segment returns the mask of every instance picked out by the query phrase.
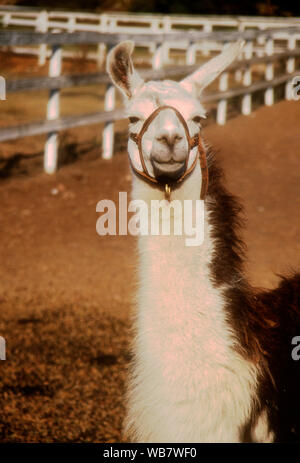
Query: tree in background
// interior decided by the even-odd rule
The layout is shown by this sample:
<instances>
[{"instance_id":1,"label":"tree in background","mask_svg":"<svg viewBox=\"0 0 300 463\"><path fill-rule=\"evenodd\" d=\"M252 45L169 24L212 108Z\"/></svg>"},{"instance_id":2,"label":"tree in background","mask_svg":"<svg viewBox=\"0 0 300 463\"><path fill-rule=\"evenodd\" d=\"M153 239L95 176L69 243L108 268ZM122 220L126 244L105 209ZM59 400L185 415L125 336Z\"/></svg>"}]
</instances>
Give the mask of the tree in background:
<instances>
[{"instance_id":1,"label":"tree in background","mask_svg":"<svg viewBox=\"0 0 300 463\"><path fill-rule=\"evenodd\" d=\"M270 0L254 2L252 0L234 1L227 0L225 3L223 0L191 0L188 2L181 0L172 0L172 3L168 0L147 0L147 3L143 0L132 0L130 8L130 11L143 12L158 12L168 14L201 14L246 15L285 16L300 16L300 2L294 2L294 0Z\"/></svg>"},{"instance_id":2,"label":"tree in background","mask_svg":"<svg viewBox=\"0 0 300 463\"><path fill-rule=\"evenodd\" d=\"M64 0L64 3L60 0L0 0L0 4L38 7L49 9L57 9L82 10L94 12L115 11L143 12L169 14L204 14L253 15L276 16L300 16L300 2L292 0L259 0L256 2L252 0L235 1L231 0L223 1L225 0L191 0L187 1L181 0L114 0L113 2L110 0Z\"/></svg>"}]
</instances>

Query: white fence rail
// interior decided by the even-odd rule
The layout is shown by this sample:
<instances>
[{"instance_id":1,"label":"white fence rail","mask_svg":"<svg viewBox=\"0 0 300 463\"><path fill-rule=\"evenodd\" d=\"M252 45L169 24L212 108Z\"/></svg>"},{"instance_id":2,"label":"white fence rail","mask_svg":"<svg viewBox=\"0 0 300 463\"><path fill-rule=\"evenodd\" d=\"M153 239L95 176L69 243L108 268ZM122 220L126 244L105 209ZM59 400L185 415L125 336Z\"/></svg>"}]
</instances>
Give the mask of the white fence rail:
<instances>
[{"instance_id":1,"label":"white fence rail","mask_svg":"<svg viewBox=\"0 0 300 463\"><path fill-rule=\"evenodd\" d=\"M205 15L199 16L170 15L170 16L155 14L111 13L97 14L78 12L49 11L29 8L1 6L0 11L0 24L5 27L13 26L24 27L40 32L44 32L56 30L65 31L72 33L82 31L96 32L116 34L154 34L193 30L211 33L217 31L239 31L254 30L259 31L272 28L282 29L287 27L300 26L300 18L229 16L209 16ZM46 44L41 44L38 49L19 46L14 48L14 52L38 54L40 65L44 65L51 53ZM190 65L197 51L207 54L212 51L219 51L221 45L213 40L203 41L195 45L190 51ZM170 49L181 49L185 51L189 44L185 41L178 42L172 40L164 43L163 52L164 64L170 63ZM99 43L96 51L92 51L87 54L88 58L96 60L101 68L104 62L106 49L105 44ZM150 40L140 40L140 46L148 48L151 54L155 54L155 43ZM63 57L76 57L76 52L64 50ZM274 40L286 39L279 33L274 36ZM256 52L261 54L260 45L264 46L263 36ZM282 51L282 48L276 48L275 52ZM300 38L300 33L297 38Z\"/></svg>"},{"instance_id":2,"label":"white fence rail","mask_svg":"<svg viewBox=\"0 0 300 463\"><path fill-rule=\"evenodd\" d=\"M247 42L238 61L231 66L219 77L219 91L205 95L202 102L216 104L216 120L218 124L225 124L228 113L228 103L234 98L241 97L240 108L241 112L246 115L252 113L252 93L260 91L264 93L264 104L273 105L275 87L281 84L285 84L285 98L292 99L292 79L300 73L300 26L295 26L290 28L283 28L222 32L189 31L149 34L116 34L85 31L71 33L67 32L43 32L13 30L5 29L0 31L0 46L39 46L45 44L51 49L48 77L42 77L8 80L6 84L7 92L32 91L44 88L50 90L46 113L46 120L0 129L0 142L40 134L47 134L44 158L44 168L47 173L55 173L57 165L58 134L60 130L91 124L104 124L102 140L102 156L107 159L112 157L114 142L114 122L124 118L123 110L116 108L115 92L105 73L101 72L92 74L60 75L63 45L103 44L109 47L125 39L133 39L140 46L145 40L153 44L153 69L141 70L141 74L147 79L157 79L183 77L197 68L197 45L212 42L222 48L224 44L242 38ZM60 117L60 89L68 87L84 85L101 83L106 85L104 111L76 116ZM164 45L171 42L185 45L185 66L162 67L165 61ZM279 40L281 45L279 54L275 45ZM206 54L207 49L203 49L202 54Z\"/></svg>"},{"instance_id":3,"label":"white fence rail","mask_svg":"<svg viewBox=\"0 0 300 463\"><path fill-rule=\"evenodd\" d=\"M195 15L171 15L169 16L157 14L137 13L111 13L97 14L78 12L46 11L41 9L1 6L0 9L0 16L4 25L14 25L32 27L47 26L47 30L53 28L61 28L70 32L81 31L79 30L118 33L137 33L141 34L145 32L171 32L180 29L191 29L202 30L206 32L212 32L221 27L225 29L243 31L248 28L262 30L268 28L296 26L300 24L300 17L251 17L243 16L203 15L199 16Z\"/></svg>"}]
</instances>

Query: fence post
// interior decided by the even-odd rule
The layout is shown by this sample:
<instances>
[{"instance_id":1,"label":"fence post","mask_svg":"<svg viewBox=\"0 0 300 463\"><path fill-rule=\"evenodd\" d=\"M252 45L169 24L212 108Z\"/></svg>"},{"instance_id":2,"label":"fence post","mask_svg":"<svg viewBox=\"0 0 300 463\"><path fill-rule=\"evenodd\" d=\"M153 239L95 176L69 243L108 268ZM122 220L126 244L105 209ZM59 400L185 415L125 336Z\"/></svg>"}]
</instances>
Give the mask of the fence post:
<instances>
[{"instance_id":1,"label":"fence post","mask_svg":"<svg viewBox=\"0 0 300 463\"><path fill-rule=\"evenodd\" d=\"M251 108L252 98L251 93L248 93L243 96L242 101L242 106L241 111L243 115L249 115L251 112ZM252 81L251 69L251 65L247 65L247 67L244 73L243 80L243 85L246 86L250 86ZM245 47L245 58L247 59L251 59L253 54L253 42L249 40L246 44Z\"/></svg>"},{"instance_id":2,"label":"fence post","mask_svg":"<svg viewBox=\"0 0 300 463\"><path fill-rule=\"evenodd\" d=\"M67 29L69 33L71 33L75 32L76 28L76 16L72 16L74 15L70 16L69 15Z\"/></svg>"},{"instance_id":3,"label":"fence post","mask_svg":"<svg viewBox=\"0 0 300 463\"><path fill-rule=\"evenodd\" d=\"M150 29L152 33L157 33L161 32L160 27L160 20L155 18L152 18L151 20L151 24ZM155 42L150 42L147 47L150 54L152 55L154 54L156 49L156 45Z\"/></svg>"},{"instance_id":4,"label":"fence post","mask_svg":"<svg viewBox=\"0 0 300 463\"><path fill-rule=\"evenodd\" d=\"M163 30L166 34L167 33L171 32L172 26L171 21L169 16L164 16L162 22L163 26Z\"/></svg>"},{"instance_id":5,"label":"fence post","mask_svg":"<svg viewBox=\"0 0 300 463\"><path fill-rule=\"evenodd\" d=\"M264 35L258 35L257 40L257 45L259 45L259 48L257 48L256 53L258 57L262 57L264 54L264 50L266 42L266 39ZM261 25L259 27L260 32L265 30L265 26Z\"/></svg>"},{"instance_id":6,"label":"fence post","mask_svg":"<svg viewBox=\"0 0 300 463\"><path fill-rule=\"evenodd\" d=\"M162 44L160 44L156 46L156 49L152 58L152 67L154 70L159 69L161 69L163 65L163 62L164 48Z\"/></svg>"},{"instance_id":7,"label":"fence post","mask_svg":"<svg viewBox=\"0 0 300 463\"><path fill-rule=\"evenodd\" d=\"M99 23L100 31L103 32L107 31L108 19L107 14L103 13L99 15Z\"/></svg>"},{"instance_id":8,"label":"fence post","mask_svg":"<svg viewBox=\"0 0 300 463\"><path fill-rule=\"evenodd\" d=\"M241 69L236 69L234 72L234 78L236 82L241 82L243 74L242 73ZM242 32L246 29L245 28L244 24L240 21L239 20L238 27L238 31ZM238 55L237 60L238 61L242 59L243 59L243 51Z\"/></svg>"},{"instance_id":9,"label":"fence post","mask_svg":"<svg viewBox=\"0 0 300 463\"><path fill-rule=\"evenodd\" d=\"M217 124L222 125L226 124L227 108L227 99L222 99L218 102L217 111ZM219 90L222 91L226 91L228 88L228 72L223 72L220 77L219 80Z\"/></svg>"},{"instance_id":10,"label":"fence post","mask_svg":"<svg viewBox=\"0 0 300 463\"><path fill-rule=\"evenodd\" d=\"M167 41L162 44L161 43L162 51L161 49L162 58L161 56L162 61L162 65L163 63L167 63L169 62L169 58L170 46L168 42ZM170 18L171 17L165 16L163 19L163 32L166 33L170 33L172 30L172 24Z\"/></svg>"},{"instance_id":11,"label":"fence post","mask_svg":"<svg viewBox=\"0 0 300 463\"><path fill-rule=\"evenodd\" d=\"M208 56L210 53L209 46L209 42L206 40L204 40L202 46L202 52L203 56ZM204 26L203 27L203 31L207 33L211 33L212 31L212 24L209 22L205 22Z\"/></svg>"},{"instance_id":12,"label":"fence post","mask_svg":"<svg viewBox=\"0 0 300 463\"><path fill-rule=\"evenodd\" d=\"M96 59L97 65L99 69L103 69L102 68L105 62L106 52L107 48L105 43L99 43L98 45L97 43ZM102 14L100 15L99 16L99 27L98 25L99 32L103 33L107 31L107 16L106 14Z\"/></svg>"},{"instance_id":13,"label":"fence post","mask_svg":"<svg viewBox=\"0 0 300 463\"><path fill-rule=\"evenodd\" d=\"M245 30L245 25L242 19L238 18L237 21L237 30L240 32L244 32Z\"/></svg>"},{"instance_id":14,"label":"fence post","mask_svg":"<svg viewBox=\"0 0 300 463\"><path fill-rule=\"evenodd\" d=\"M51 174L55 173L57 166L58 137L58 132L49 132L46 139L44 155L44 169L46 173ZM53 45L49 63L49 77L56 77L61 74L62 52L62 47L59 45ZM51 89L47 106L47 120L53 120L59 118L60 106L60 89Z\"/></svg>"},{"instance_id":15,"label":"fence post","mask_svg":"<svg viewBox=\"0 0 300 463\"><path fill-rule=\"evenodd\" d=\"M151 18L151 23L150 30L154 33L159 33L160 29L160 25L159 27L160 22L159 20L155 18Z\"/></svg>"},{"instance_id":16,"label":"fence post","mask_svg":"<svg viewBox=\"0 0 300 463\"><path fill-rule=\"evenodd\" d=\"M106 52L106 45L103 43L99 43L97 46L96 58L97 66L100 69L102 69L105 62Z\"/></svg>"},{"instance_id":17,"label":"fence post","mask_svg":"<svg viewBox=\"0 0 300 463\"><path fill-rule=\"evenodd\" d=\"M288 101L292 99L292 86L293 88L292 80L288 80L286 83L285 90L285 97ZM295 57L290 57L287 59L286 66L286 72L289 73L293 73L295 69ZM294 35L289 36L288 45L288 49L291 50L295 50L296 46L296 39Z\"/></svg>"},{"instance_id":18,"label":"fence post","mask_svg":"<svg viewBox=\"0 0 300 463\"><path fill-rule=\"evenodd\" d=\"M274 90L271 84L265 91L264 97L265 105L269 106L273 105L274 101ZM265 74L265 78L267 81L271 81L274 77L274 66L272 62L270 62L266 64ZM268 37L266 43L265 49L267 57L273 55L274 49L274 42L272 37Z\"/></svg>"},{"instance_id":19,"label":"fence post","mask_svg":"<svg viewBox=\"0 0 300 463\"><path fill-rule=\"evenodd\" d=\"M114 139L114 122L106 122L103 130L102 139L102 155L103 159L111 159L113 155ZM108 84L106 89L104 107L105 111L112 111L115 107L115 89L114 85Z\"/></svg>"},{"instance_id":20,"label":"fence post","mask_svg":"<svg viewBox=\"0 0 300 463\"><path fill-rule=\"evenodd\" d=\"M107 19L107 30L111 33L115 33L117 32L116 27L117 20L116 19L111 17L107 17L108 21Z\"/></svg>"},{"instance_id":21,"label":"fence post","mask_svg":"<svg viewBox=\"0 0 300 463\"><path fill-rule=\"evenodd\" d=\"M234 78L236 82L240 82L242 79L242 71L240 69L236 69L234 73Z\"/></svg>"},{"instance_id":22,"label":"fence post","mask_svg":"<svg viewBox=\"0 0 300 463\"><path fill-rule=\"evenodd\" d=\"M186 65L194 65L196 62L196 44L194 43L190 43L187 49L186 54Z\"/></svg>"},{"instance_id":23,"label":"fence post","mask_svg":"<svg viewBox=\"0 0 300 463\"><path fill-rule=\"evenodd\" d=\"M42 33L46 33L48 29L48 14L46 10L43 10L38 14L36 22L36 31ZM45 65L47 56L47 44L41 44L39 46L38 65L41 66Z\"/></svg>"},{"instance_id":24,"label":"fence post","mask_svg":"<svg viewBox=\"0 0 300 463\"><path fill-rule=\"evenodd\" d=\"M9 13L5 13L3 17L2 22L3 27L5 27L9 26L11 18L11 14Z\"/></svg>"}]
</instances>

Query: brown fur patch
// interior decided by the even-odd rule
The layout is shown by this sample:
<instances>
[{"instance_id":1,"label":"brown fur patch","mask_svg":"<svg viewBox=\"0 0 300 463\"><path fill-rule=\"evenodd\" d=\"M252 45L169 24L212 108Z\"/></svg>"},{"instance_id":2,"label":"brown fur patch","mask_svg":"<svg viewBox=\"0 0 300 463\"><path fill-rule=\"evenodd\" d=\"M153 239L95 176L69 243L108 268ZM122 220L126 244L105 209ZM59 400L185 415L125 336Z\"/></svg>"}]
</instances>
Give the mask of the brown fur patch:
<instances>
[{"instance_id":1,"label":"brown fur patch","mask_svg":"<svg viewBox=\"0 0 300 463\"><path fill-rule=\"evenodd\" d=\"M291 357L291 341L293 336L300 335L300 273L288 278L283 278L279 287L272 291L264 291L251 287L244 276L245 247L239 234L243 221L241 217L242 209L237 200L224 187L223 173L214 160L214 155L210 151L208 155L210 180L206 205L210 213L210 220L215 248L214 257L211 264L211 277L215 286L225 285L229 288L225 291L226 307L229 322L237 338L239 353L257 365L261 371L257 393L260 401L256 405L250 420L241 431L244 440L248 440L251 433L251 428L261 410L266 408L271 425L271 429L275 432L275 441L300 441L300 399L298 391L300 390L300 362L293 361Z\"/></svg>"}]
</instances>

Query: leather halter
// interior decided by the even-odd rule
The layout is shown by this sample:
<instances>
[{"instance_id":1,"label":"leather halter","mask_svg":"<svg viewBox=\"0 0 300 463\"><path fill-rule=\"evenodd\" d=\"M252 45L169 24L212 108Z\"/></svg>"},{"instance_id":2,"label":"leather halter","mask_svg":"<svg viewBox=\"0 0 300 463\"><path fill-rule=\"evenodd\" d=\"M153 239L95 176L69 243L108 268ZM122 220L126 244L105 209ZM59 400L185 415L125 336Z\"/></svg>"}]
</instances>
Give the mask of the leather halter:
<instances>
[{"instance_id":1,"label":"leather halter","mask_svg":"<svg viewBox=\"0 0 300 463\"><path fill-rule=\"evenodd\" d=\"M140 160L143 170L142 172L134 167L129 155L131 166L134 172L143 179L155 184L160 185L163 183L150 175L147 169L142 152L142 138L149 126L155 118L162 110L169 109L173 110L184 127L186 138L188 142L188 146L189 152L185 162L185 169L182 175L177 180L171 181L171 185L169 183L165 183L165 192L168 199L170 199L171 187L172 185L181 183L194 169L199 158L202 175L202 181L200 199L204 200L206 196L208 185L208 172L206 156L199 130L199 133L193 137L190 136L187 124L181 113L175 108L171 106L161 106L151 113L149 117L145 121L139 133L130 133L129 137L136 143L138 147ZM190 153L194 147L198 147L198 152L191 166L188 169L188 164Z\"/></svg>"}]
</instances>

